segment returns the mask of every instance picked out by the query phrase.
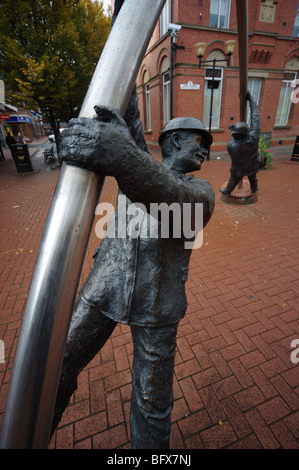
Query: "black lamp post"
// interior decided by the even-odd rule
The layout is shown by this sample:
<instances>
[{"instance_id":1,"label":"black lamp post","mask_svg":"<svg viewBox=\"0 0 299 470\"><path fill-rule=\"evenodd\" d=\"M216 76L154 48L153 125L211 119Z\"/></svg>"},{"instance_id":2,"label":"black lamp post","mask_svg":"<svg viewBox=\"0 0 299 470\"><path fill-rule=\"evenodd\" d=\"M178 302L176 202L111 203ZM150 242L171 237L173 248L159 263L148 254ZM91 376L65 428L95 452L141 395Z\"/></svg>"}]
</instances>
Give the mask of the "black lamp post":
<instances>
[{"instance_id":1,"label":"black lamp post","mask_svg":"<svg viewBox=\"0 0 299 470\"><path fill-rule=\"evenodd\" d=\"M215 59L202 61L202 57L203 57L207 47L207 44L202 42L195 45L196 54L199 59L199 68L201 68L202 64L206 64L209 63L213 64L212 67L212 76L208 83L208 88L211 89L210 115L209 116L209 132L211 132L212 117L213 105L213 101L214 89L217 89L219 85L219 81L215 81L215 75L216 63L222 62L226 62L228 67L230 66L230 61L236 45L236 41L230 40L224 43L225 48L225 52L227 57L226 59ZM209 155L206 160L210 160L210 149L209 151Z\"/></svg>"},{"instance_id":2,"label":"black lamp post","mask_svg":"<svg viewBox=\"0 0 299 470\"><path fill-rule=\"evenodd\" d=\"M179 32L181 28L181 26L173 24L174 23L169 23L169 29L171 41L171 51L170 58L171 62L170 67L170 119L173 119L173 74L175 59L175 54L178 49L184 50L186 46L178 45L177 44L177 35Z\"/></svg>"}]
</instances>

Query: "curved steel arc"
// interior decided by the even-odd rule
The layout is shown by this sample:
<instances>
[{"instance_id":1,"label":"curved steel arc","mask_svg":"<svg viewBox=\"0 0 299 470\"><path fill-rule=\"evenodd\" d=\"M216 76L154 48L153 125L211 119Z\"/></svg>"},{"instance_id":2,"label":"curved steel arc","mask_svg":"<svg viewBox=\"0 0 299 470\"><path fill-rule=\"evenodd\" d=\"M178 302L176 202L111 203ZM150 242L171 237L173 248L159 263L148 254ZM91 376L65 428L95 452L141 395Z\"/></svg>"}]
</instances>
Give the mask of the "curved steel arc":
<instances>
[{"instance_id":1,"label":"curved steel arc","mask_svg":"<svg viewBox=\"0 0 299 470\"><path fill-rule=\"evenodd\" d=\"M104 179L88 171L64 164L51 204L35 267L23 320L9 388L2 429L0 447L8 449L39 448L47 448L50 432L66 338L85 253L94 217L95 208ZM94 117L94 105L106 105L115 107L123 114L126 108L140 65L157 21L166 0L126 0L114 24L96 70L80 112L81 117Z\"/></svg>"}]
</instances>

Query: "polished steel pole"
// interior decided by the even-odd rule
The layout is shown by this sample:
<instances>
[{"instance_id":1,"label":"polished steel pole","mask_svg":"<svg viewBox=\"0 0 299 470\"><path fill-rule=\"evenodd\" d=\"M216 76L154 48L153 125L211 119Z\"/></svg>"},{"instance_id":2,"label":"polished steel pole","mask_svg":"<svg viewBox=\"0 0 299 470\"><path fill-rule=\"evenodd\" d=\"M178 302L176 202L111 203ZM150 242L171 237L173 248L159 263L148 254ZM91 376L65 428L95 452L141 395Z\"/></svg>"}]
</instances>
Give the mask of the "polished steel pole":
<instances>
[{"instance_id":1,"label":"polished steel pole","mask_svg":"<svg viewBox=\"0 0 299 470\"><path fill-rule=\"evenodd\" d=\"M239 84L240 88L240 121L246 122L247 118L247 102L246 98L248 89L248 0L236 0L237 14L238 36L239 62L239 66L240 80Z\"/></svg>"},{"instance_id":2,"label":"polished steel pole","mask_svg":"<svg viewBox=\"0 0 299 470\"><path fill-rule=\"evenodd\" d=\"M247 122L247 102L246 98L248 89L248 0L236 0L237 17L238 35L239 64L239 84L240 106L240 122ZM243 186L243 179L237 184L237 189L241 189Z\"/></svg>"},{"instance_id":3,"label":"polished steel pole","mask_svg":"<svg viewBox=\"0 0 299 470\"><path fill-rule=\"evenodd\" d=\"M3 422L0 447L6 449L47 448L49 439L59 379L68 329L87 244L101 187L104 179L89 171L63 164L60 177L53 197L39 251L28 297L12 372ZM80 112L81 117L95 117L94 105L105 105L114 107L124 114L144 55L157 21L166 0L126 0L119 13L107 41Z\"/></svg>"}]
</instances>

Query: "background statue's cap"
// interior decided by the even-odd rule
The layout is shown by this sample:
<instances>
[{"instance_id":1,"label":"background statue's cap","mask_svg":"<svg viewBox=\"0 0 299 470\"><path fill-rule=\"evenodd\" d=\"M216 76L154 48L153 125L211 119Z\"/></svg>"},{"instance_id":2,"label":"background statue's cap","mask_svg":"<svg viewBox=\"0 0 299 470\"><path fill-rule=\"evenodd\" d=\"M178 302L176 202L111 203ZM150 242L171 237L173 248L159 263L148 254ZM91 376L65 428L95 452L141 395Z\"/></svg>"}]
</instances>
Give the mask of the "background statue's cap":
<instances>
[{"instance_id":1,"label":"background statue's cap","mask_svg":"<svg viewBox=\"0 0 299 470\"><path fill-rule=\"evenodd\" d=\"M168 132L173 132L179 130L188 130L197 131L204 136L205 146L208 149L211 145L213 141L213 137L212 137L211 133L206 130L204 124L199 120L195 118L191 117L182 117L176 118L171 120L165 125L159 138L159 145L161 142L161 138Z\"/></svg>"},{"instance_id":2,"label":"background statue's cap","mask_svg":"<svg viewBox=\"0 0 299 470\"><path fill-rule=\"evenodd\" d=\"M249 126L244 122L239 122L233 125L230 125L229 128L230 129L232 134L247 134L249 131Z\"/></svg>"}]
</instances>

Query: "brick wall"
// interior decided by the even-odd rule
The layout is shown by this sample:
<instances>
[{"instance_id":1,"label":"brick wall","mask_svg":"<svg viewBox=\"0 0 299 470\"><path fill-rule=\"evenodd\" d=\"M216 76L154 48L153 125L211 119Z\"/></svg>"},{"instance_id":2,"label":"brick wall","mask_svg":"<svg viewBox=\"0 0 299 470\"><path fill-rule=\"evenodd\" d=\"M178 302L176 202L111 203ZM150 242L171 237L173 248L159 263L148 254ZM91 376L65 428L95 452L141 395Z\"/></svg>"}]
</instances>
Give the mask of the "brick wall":
<instances>
[{"instance_id":1,"label":"brick wall","mask_svg":"<svg viewBox=\"0 0 299 470\"><path fill-rule=\"evenodd\" d=\"M299 63L299 41L292 36L298 4L298 0L286 0L274 1L270 8L276 7L274 22L260 22L260 11L263 0L249 0L248 5L248 27L249 35L248 54L249 78L261 78L261 86L259 104L262 132L272 132L272 145L279 143L293 143L299 132L299 115L297 105L292 104L287 125L279 128L275 128L275 120L282 81L286 64L292 58ZM230 39L238 39L237 32L236 1L232 0L230 14L229 29L209 28L210 0L173 0L173 18L173 22L183 26L177 37L177 45L184 46L183 50L177 49L173 56L172 106L173 117L190 115L202 119L203 115L204 89L204 68L199 69L194 47L197 42L206 42L208 46L204 59L214 50L224 51L224 42ZM143 79L145 70L149 75L151 110L151 132L146 132L146 138L149 145L157 146L158 138L163 125L162 78L160 71L162 59L166 56L171 64L170 37L168 33L161 39L159 23L156 28L137 80L141 114L145 123L144 94ZM231 67L224 67L219 129L213 131L214 144L213 150L224 150L230 137L228 125L239 120L239 62L237 45L231 63ZM201 86L199 90L181 90L180 85L189 81Z\"/></svg>"}]
</instances>

